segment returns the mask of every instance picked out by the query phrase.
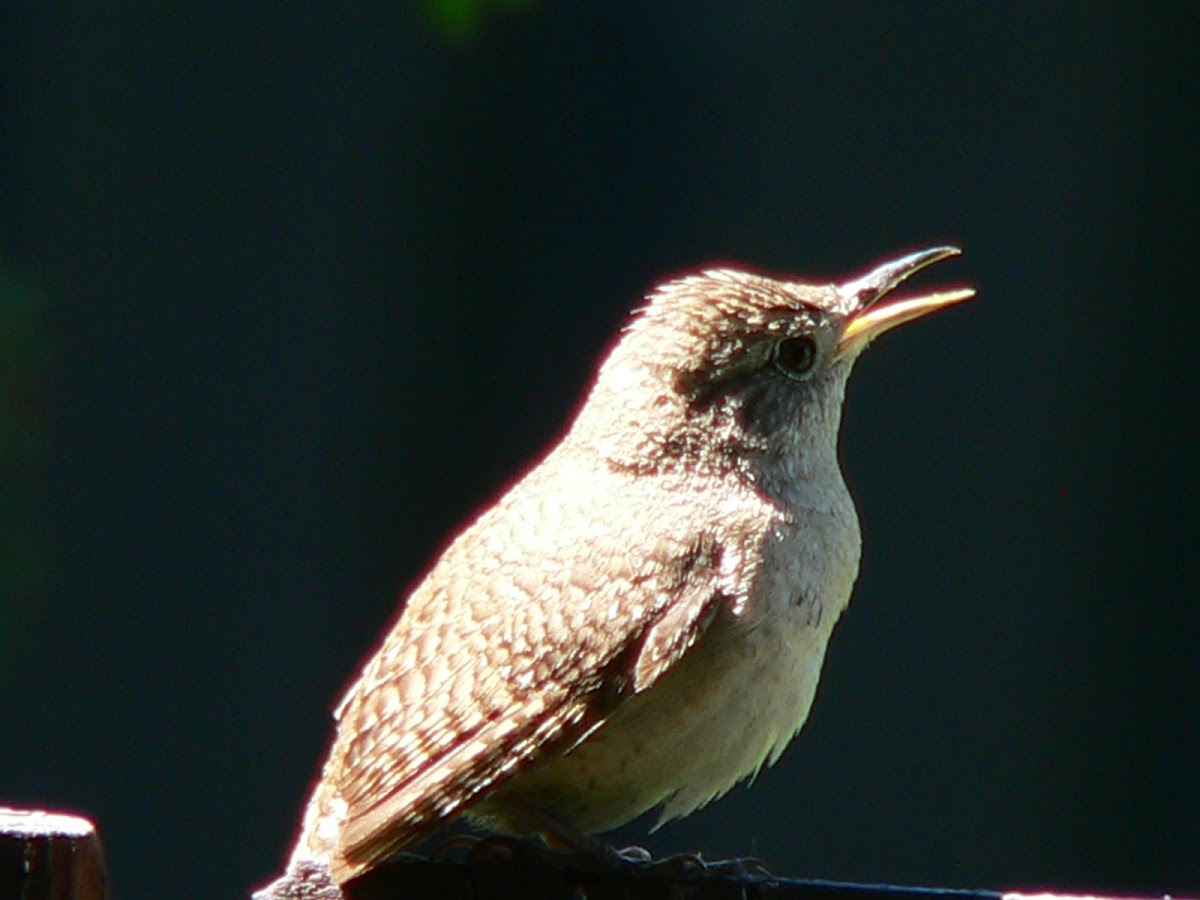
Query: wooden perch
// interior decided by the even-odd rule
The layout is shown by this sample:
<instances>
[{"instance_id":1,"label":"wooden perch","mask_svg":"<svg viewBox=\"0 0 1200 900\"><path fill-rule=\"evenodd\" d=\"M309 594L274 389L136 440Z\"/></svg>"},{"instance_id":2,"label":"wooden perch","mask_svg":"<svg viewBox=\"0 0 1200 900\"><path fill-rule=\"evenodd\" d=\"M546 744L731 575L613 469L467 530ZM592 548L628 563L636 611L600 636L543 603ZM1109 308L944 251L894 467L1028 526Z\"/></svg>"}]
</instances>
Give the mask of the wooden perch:
<instances>
[{"instance_id":1,"label":"wooden perch","mask_svg":"<svg viewBox=\"0 0 1200 900\"><path fill-rule=\"evenodd\" d=\"M331 883L321 863L308 863L255 894L255 900L480 900L1116 900L1107 898L1047 894L1029 895L988 890L920 888L779 878L762 873L734 874L691 866L586 867L569 857L532 846L507 854L478 854L461 861L402 856L340 887ZM0 900L108 900L108 878L102 846L92 822L76 816L0 807Z\"/></svg>"},{"instance_id":2,"label":"wooden perch","mask_svg":"<svg viewBox=\"0 0 1200 900\"><path fill-rule=\"evenodd\" d=\"M0 900L108 900L108 878L103 850L98 834L90 821L77 816L39 811L19 810L0 807Z\"/></svg>"},{"instance_id":3,"label":"wooden perch","mask_svg":"<svg viewBox=\"0 0 1200 900\"><path fill-rule=\"evenodd\" d=\"M798 900L1004 900L999 892L938 890L709 873L701 871L687 874L636 870L595 872L567 867L543 867L524 859L503 862L407 862L372 873L347 885L346 900L395 900L412 897L454 898L458 900L586 900Z\"/></svg>"},{"instance_id":4,"label":"wooden perch","mask_svg":"<svg viewBox=\"0 0 1200 900\"><path fill-rule=\"evenodd\" d=\"M446 898L450 900L1117 900L1104 898L1049 894L1029 895L991 890L906 887L773 877L767 873L733 874L695 867L683 872L668 866L586 867L566 856L532 846L505 858L494 856L455 861L418 858L402 854L394 861L348 882L340 888L332 884L320 863L308 863L256 894L254 900L405 900L412 898Z\"/></svg>"},{"instance_id":5,"label":"wooden perch","mask_svg":"<svg viewBox=\"0 0 1200 900\"><path fill-rule=\"evenodd\" d=\"M778 878L763 874L748 875L719 873L700 869L684 872L638 866L597 868L579 867L560 854L537 850L503 859L434 860L403 857L348 882L340 889L332 884L319 864L308 863L254 895L254 900L398 900L412 898L447 898L453 900L702 900L927 900L1009 900L997 891L911 888Z\"/></svg>"}]
</instances>

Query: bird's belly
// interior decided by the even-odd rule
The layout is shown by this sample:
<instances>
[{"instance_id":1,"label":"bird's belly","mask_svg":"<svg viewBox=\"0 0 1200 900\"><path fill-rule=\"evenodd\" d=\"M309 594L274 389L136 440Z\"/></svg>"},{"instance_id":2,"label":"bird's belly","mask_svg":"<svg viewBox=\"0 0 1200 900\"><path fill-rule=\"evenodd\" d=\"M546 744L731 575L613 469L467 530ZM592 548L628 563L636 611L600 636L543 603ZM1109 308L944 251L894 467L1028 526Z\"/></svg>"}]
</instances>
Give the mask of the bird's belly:
<instances>
[{"instance_id":1,"label":"bird's belly","mask_svg":"<svg viewBox=\"0 0 1200 900\"><path fill-rule=\"evenodd\" d=\"M719 618L695 647L646 692L626 701L603 726L566 754L544 759L487 797L470 814L491 827L510 832L526 831L519 810L530 807L546 811L584 832L605 832L662 803L662 822L682 816L720 796L741 779L774 762L806 718L814 696L829 635L850 591L847 583L843 596L828 598L830 607L788 601L753 623Z\"/></svg>"}]
</instances>

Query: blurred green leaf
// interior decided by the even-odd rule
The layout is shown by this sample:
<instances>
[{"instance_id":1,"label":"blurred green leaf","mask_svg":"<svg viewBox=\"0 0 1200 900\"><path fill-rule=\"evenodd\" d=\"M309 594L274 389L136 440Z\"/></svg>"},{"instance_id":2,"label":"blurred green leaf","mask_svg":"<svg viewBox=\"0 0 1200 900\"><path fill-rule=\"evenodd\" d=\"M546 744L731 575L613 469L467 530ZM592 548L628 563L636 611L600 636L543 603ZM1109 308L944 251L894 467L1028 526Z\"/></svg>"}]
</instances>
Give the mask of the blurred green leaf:
<instances>
[{"instance_id":1,"label":"blurred green leaf","mask_svg":"<svg viewBox=\"0 0 1200 900\"><path fill-rule=\"evenodd\" d=\"M434 26L444 37L460 41L474 38L481 30L488 15L493 11L528 11L536 5L536 0L424 0L423 4L427 15Z\"/></svg>"}]
</instances>

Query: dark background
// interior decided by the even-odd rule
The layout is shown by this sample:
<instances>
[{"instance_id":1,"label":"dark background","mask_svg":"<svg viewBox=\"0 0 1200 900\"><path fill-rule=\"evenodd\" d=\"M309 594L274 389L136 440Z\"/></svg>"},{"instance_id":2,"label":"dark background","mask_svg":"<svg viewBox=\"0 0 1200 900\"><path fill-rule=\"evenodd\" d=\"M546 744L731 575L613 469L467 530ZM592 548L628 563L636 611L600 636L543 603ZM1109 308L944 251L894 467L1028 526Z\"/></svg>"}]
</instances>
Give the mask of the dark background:
<instances>
[{"instance_id":1,"label":"dark background","mask_svg":"<svg viewBox=\"0 0 1200 900\"><path fill-rule=\"evenodd\" d=\"M1200 611L1197 592L1196 426L1198 4L544 2L454 19L443 6L393 3L8 4L0 22L0 252L10 400L5 409L6 596L0 602L0 800L86 811L103 828L118 897L156 897L182 873L194 897L236 896L277 871L329 735L332 704L413 580L457 526L520 471L561 429L626 311L661 276L716 260L828 278L853 274L900 251L952 241L967 252L920 283L977 285L978 299L883 339L860 361L847 403L842 454L865 528L865 563L853 603L835 637L811 722L777 767L703 812L647 838L643 822L619 835L655 849L760 855L780 874L935 884L1183 893L1200 891Z\"/></svg>"}]
</instances>

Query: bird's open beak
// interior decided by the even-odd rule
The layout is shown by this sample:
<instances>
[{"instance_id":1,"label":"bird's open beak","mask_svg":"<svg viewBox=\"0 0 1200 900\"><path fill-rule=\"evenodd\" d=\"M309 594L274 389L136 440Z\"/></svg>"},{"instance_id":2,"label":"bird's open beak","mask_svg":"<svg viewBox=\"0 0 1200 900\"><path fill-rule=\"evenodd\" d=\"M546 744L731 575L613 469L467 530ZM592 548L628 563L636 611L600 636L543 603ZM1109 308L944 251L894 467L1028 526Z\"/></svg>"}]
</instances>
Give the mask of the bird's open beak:
<instances>
[{"instance_id":1,"label":"bird's open beak","mask_svg":"<svg viewBox=\"0 0 1200 900\"><path fill-rule=\"evenodd\" d=\"M837 352L839 356L855 356L864 349L870 341L887 330L952 304L971 298L976 291L967 287L915 297L889 298L889 293L910 276L934 263L961 253L960 249L946 246L917 252L879 266L869 273L837 288L848 314L838 341Z\"/></svg>"}]
</instances>

